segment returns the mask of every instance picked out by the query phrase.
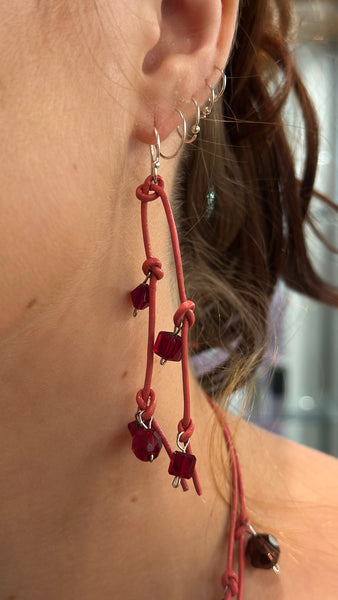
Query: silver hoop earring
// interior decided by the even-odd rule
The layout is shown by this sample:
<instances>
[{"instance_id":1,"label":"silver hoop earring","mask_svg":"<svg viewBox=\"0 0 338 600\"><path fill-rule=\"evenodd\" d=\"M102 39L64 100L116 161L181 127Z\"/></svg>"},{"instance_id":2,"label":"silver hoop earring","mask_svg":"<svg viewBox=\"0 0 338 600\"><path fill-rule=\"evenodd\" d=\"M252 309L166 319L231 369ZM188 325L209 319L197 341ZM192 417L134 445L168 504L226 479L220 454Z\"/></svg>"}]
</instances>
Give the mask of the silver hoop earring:
<instances>
[{"instance_id":1,"label":"silver hoop earring","mask_svg":"<svg viewBox=\"0 0 338 600\"><path fill-rule=\"evenodd\" d=\"M227 80L226 75L223 69L219 68L220 67L215 66L215 70L216 68L219 72L220 71L222 78L222 82L220 91L218 93L215 98L215 102L216 102L220 99L224 92L226 88L226 84Z\"/></svg>"},{"instance_id":2,"label":"silver hoop earring","mask_svg":"<svg viewBox=\"0 0 338 600\"><path fill-rule=\"evenodd\" d=\"M206 81L206 84L209 88L211 92L211 97L209 97L207 103L201 110L201 117L202 119L206 119L211 113L214 107L216 95L215 97L215 91Z\"/></svg>"},{"instance_id":3,"label":"silver hoop earring","mask_svg":"<svg viewBox=\"0 0 338 600\"><path fill-rule=\"evenodd\" d=\"M182 148L186 140L187 131L187 127L186 120L183 114L180 110L176 109L175 109L181 117L183 126L183 134L179 133L181 140L180 144L176 152L169 156L165 155L161 152L160 151L160 156L164 158L169 160L175 158L178 154Z\"/></svg>"},{"instance_id":4,"label":"silver hoop earring","mask_svg":"<svg viewBox=\"0 0 338 600\"><path fill-rule=\"evenodd\" d=\"M195 141L200 131L200 119L201 117L200 108L197 102L194 98L191 98L191 100L194 104L196 112L195 123L192 125L191 130L192 136L190 139L186 139L185 142L186 144L190 144ZM178 125L177 129L178 133L182 139L182 135Z\"/></svg>"}]
</instances>

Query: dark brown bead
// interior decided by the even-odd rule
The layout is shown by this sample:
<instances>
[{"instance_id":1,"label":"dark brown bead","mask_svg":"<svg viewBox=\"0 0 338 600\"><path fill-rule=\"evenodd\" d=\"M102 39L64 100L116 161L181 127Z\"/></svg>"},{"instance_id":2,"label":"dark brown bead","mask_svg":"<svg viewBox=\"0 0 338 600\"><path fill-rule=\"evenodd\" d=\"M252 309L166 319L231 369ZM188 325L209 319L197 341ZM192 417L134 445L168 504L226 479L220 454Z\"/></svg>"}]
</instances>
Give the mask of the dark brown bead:
<instances>
[{"instance_id":1,"label":"dark brown bead","mask_svg":"<svg viewBox=\"0 0 338 600\"><path fill-rule=\"evenodd\" d=\"M246 548L246 555L249 559L252 566L256 568L269 569L273 568L277 563L280 553L280 548L276 538L269 534L258 534L256 535L252 535L248 541Z\"/></svg>"}]
</instances>

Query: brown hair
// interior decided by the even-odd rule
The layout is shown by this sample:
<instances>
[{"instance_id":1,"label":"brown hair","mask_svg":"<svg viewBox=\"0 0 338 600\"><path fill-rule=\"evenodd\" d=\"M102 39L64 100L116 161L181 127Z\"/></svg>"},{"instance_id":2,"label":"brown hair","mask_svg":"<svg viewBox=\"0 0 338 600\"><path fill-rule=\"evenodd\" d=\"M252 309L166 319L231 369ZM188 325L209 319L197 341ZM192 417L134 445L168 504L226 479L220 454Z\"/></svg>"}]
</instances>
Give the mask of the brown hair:
<instances>
[{"instance_id":1,"label":"brown hair","mask_svg":"<svg viewBox=\"0 0 338 600\"><path fill-rule=\"evenodd\" d=\"M309 260L304 232L304 222L312 223L309 208L316 171L318 151L318 128L314 108L293 63L290 38L293 26L289 0L243 0L240 11L237 36L231 59L226 69L228 82L223 101L218 103L214 121L205 120L198 142L188 147L182 160L178 180L179 190L177 206L180 237L188 295L196 304L196 324L192 331L191 353L197 355L211 348L221 349L217 364L199 377L207 392L227 388L227 395L250 379L259 364L266 341L267 317L271 297L278 279L282 278L293 289L334 306L338 306L338 291L320 278ZM296 178L295 163L282 119L282 110L291 91L295 93L301 111L305 133L303 173L300 181ZM334 210L338 210L332 202L321 197Z\"/></svg>"}]
</instances>

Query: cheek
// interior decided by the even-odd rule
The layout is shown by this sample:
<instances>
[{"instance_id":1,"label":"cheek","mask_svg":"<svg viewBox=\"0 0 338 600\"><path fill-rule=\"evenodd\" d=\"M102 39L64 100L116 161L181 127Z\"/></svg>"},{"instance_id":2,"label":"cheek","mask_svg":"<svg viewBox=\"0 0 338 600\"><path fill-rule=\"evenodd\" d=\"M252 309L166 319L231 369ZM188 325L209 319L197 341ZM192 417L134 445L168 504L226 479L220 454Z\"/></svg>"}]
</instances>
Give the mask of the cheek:
<instances>
[{"instance_id":1,"label":"cheek","mask_svg":"<svg viewBox=\"0 0 338 600\"><path fill-rule=\"evenodd\" d=\"M109 242L109 225L111 221L111 181L113 160L106 145L106 137L88 103L81 105L79 97L71 90L58 89L56 93L59 103L52 102L46 79L43 86L36 80L36 94L28 87L20 92L0 113L0 129L2 134L0 152L0 339L12 332L39 307L50 307L66 294L82 275L95 254L99 240L102 253ZM57 78L53 77L50 84L57 86ZM26 310L34 307L34 311Z\"/></svg>"},{"instance_id":2,"label":"cheek","mask_svg":"<svg viewBox=\"0 0 338 600\"><path fill-rule=\"evenodd\" d=\"M48 297L56 293L86 258L86 250L83 239L86 227L86 201L80 209L79 202L80 190L76 193L76 179L81 177L75 169L77 150L75 145L68 151L69 144L64 129L65 118L61 120L60 107L64 105L64 99L56 73L61 73L54 65L48 66L46 59L48 52L44 52L41 59L34 41L38 39L38 31L33 31L34 23L25 21L25 10L9 10L8 6L0 9L0 129L1 133L0 150L0 338L12 331L26 314L26 307L48 302ZM57 101L53 100L51 84L54 84ZM25 34L25 30L32 33L31 37Z\"/></svg>"},{"instance_id":3,"label":"cheek","mask_svg":"<svg viewBox=\"0 0 338 600\"><path fill-rule=\"evenodd\" d=\"M2 163L0 174L0 279L1 283L0 302L0 336L17 325L26 314L26 310L34 305L47 306L67 291L88 263L92 255L101 225L95 216L100 210L87 188L84 193L80 162L73 161L66 165L64 160L57 165L49 164L45 157L44 164L34 170L32 163L28 173L21 165Z\"/></svg>"}]
</instances>

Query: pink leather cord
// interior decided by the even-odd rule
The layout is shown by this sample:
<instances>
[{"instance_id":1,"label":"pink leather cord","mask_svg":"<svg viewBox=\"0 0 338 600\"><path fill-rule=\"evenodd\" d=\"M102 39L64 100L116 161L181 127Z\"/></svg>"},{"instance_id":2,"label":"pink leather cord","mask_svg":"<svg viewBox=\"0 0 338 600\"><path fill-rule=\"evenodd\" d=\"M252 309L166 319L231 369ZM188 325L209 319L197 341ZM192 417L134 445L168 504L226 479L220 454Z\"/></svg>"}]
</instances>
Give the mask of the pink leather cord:
<instances>
[{"instance_id":1,"label":"pink leather cord","mask_svg":"<svg viewBox=\"0 0 338 600\"><path fill-rule=\"evenodd\" d=\"M186 299L181 257L177 232L169 201L164 190L164 183L162 178L158 175L156 184L151 174L140 187L136 188L136 196L141 202L141 217L143 237L146 259L142 267L146 277L151 271L149 283L149 310L147 356L146 372L143 389L138 392L136 399L139 409L144 410L143 419L147 420L153 417L156 404L155 392L151 388L154 358L154 352L156 309L156 289L157 281L164 277L160 260L153 256L150 240L147 213L148 202L153 201L160 198L165 211L169 227L175 264L179 295L181 304L175 313L173 320L175 328L182 328L181 334L182 342L182 375L184 404L183 417L178 425L178 431L181 435L180 439L183 445L188 443L186 450L192 454L190 438L194 430L194 425L191 419L190 408L189 374L188 359L188 330L194 323L194 304ZM160 436L167 453L171 457L172 451L168 440L154 417L151 425ZM200 496L202 492L201 487L195 467L193 475L193 480L196 491ZM187 481L182 478L181 483L184 492L188 489Z\"/></svg>"},{"instance_id":2,"label":"pink leather cord","mask_svg":"<svg viewBox=\"0 0 338 600\"><path fill-rule=\"evenodd\" d=\"M232 490L229 531L229 537L227 557L227 567L222 576L222 585L225 591L224 600L229 600L233 597L237 597L237 600L243 600L244 575L245 553L245 545L244 534L250 531L249 526L250 522L247 516L243 480L237 451L234 445L229 426L226 422L224 414L217 404L207 397L210 404L214 410L222 426L230 458L232 481ZM236 545L238 545L238 574L234 571L233 562Z\"/></svg>"}]
</instances>

